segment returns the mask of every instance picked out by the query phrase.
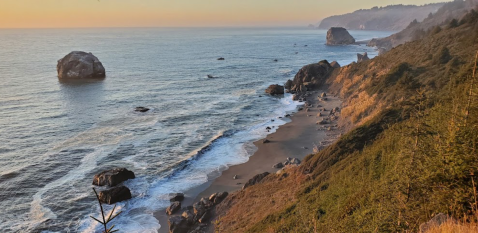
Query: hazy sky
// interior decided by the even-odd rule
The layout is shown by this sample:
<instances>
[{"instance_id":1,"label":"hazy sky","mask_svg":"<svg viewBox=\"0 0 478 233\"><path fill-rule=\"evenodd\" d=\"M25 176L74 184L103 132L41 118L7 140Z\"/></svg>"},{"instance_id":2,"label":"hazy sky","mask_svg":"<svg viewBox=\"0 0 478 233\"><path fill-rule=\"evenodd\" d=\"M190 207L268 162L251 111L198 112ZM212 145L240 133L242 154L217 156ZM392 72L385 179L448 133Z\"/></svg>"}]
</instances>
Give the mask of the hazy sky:
<instances>
[{"instance_id":1,"label":"hazy sky","mask_svg":"<svg viewBox=\"0 0 478 233\"><path fill-rule=\"evenodd\" d=\"M160 27L164 26L173 27L222 26L281 26L304 25L311 23L317 23L321 19L331 15L347 13L358 9L395 4L423 4L435 2L440 0L98 0L0 0L0 28L44 28L67 27Z\"/></svg>"}]
</instances>

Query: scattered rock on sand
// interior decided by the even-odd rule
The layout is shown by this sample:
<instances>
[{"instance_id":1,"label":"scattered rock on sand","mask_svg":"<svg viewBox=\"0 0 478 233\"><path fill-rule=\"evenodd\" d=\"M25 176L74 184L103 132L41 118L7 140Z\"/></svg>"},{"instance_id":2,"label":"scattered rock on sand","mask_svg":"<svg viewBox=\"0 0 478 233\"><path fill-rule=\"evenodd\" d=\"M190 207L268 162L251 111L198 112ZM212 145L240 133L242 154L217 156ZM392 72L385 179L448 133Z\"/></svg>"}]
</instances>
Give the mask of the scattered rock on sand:
<instances>
[{"instance_id":1,"label":"scattered rock on sand","mask_svg":"<svg viewBox=\"0 0 478 233\"><path fill-rule=\"evenodd\" d=\"M263 144L269 143L271 142L267 139L264 139L263 142Z\"/></svg>"},{"instance_id":2,"label":"scattered rock on sand","mask_svg":"<svg viewBox=\"0 0 478 233\"><path fill-rule=\"evenodd\" d=\"M182 193L171 193L169 194L170 200L170 202L175 202L179 201L180 202L184 200L184 194Z\"/></svg>"},{"instance_id":3,"label":"scattered rock on sand","mask_svg":"<svg viewBox=\"0 0 478 233\"><path fill-rule=\"evenodd\" d=\"M256 175L245 184L242 189L244 190L245 189L262 181L265 177L269 175L269 172L264 172L264 173Z\"/></svg>"},{"instance_id":4,"label":"scattered rock on sand","mask_svg":"<svg viewBox=\"0 0 478 233\"><path fill-rule=\"evenodd\" d=\"M234 175L233 178L234 180L238 179L238 175Z\"/></svg>"},{"instance_id":5,"label":"scattered rock on sand","mask_svg":"<svg viewBox=\"0 0 478 233\"><path fill-rule=\"evenodd\" d=\"M130 190L127 187L123 186L118 186L120 187L115 187L104 191L100 191L99 194L99 198L102 203L111 204L115 204L113 203L119 202L130 199L132 198Z\"/></svg>"},{"instance_id":6,"label":"scattered rock on sand","mask_svg":"<svg viewBox=\"0 0 478 233\"><path fill-rule=\"evenodd\" d=\"M166 209L166 213L169 215L172 215L173 214L181 208L181 203L178 201L171 203L171 205Z\"/></svg>"},{"instance_id":7,"label":"scattered rock on sand","mask_svg":"<svg viewBox=\"0 0 478 233\"><path fill-rule=\"evenodd\" d=\"M98 58L91 53L88 53L80 51L73 51L58 61L57 67L58 77L62 79L70 79L93 78L105 78L105 69L102 64L98 59Z\"/></svg>"},{"instance_id":8,"label":"scattered rock on sand","mask_svg":"<svg viewBox=\"0 0 478 233\"><path fill-rule=\"evenodd\" d=\"M327 95L324 91L321 95L322 98L327 96Z\"/></svg>"},{"instance_id":9,"label":"scattered rock on sand","mask_svg":"<svg viewBox=\"0 0 478 233\"><path fill-rule=\"evenodd\" d=\"M181 216L187 220L188 224L190 224L194 223L194 215L191 210L185 210L182 214Z\"/></svg>"},{"instance_id":10,"label":"scattered rock on sand","mask_svg":"<svg viewBox=\"0 0 478 233\"><path fill-rule=\"evenodd\" d=\"M93 181L93 185L103 186L107 185L111 187L123 182L129 179L134 179L135 177L134 172L130 171L125 168L116 168L118 169L107 170L95 175Z\"/></svg>"}]
</instances>

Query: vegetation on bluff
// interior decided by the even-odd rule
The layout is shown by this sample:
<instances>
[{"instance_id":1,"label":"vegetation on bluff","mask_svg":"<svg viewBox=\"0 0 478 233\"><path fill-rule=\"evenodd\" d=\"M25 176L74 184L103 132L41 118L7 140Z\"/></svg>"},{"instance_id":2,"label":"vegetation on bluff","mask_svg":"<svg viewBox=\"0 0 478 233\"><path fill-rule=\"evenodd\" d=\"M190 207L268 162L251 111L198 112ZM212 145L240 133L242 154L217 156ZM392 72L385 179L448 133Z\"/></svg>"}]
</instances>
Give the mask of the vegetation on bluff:
<instances>
[{"instance_id":1,"label":"vegetation on bluff","mask_svg":"<svg viewBox=\"0 0 478 233\"><path fill-rule=\"evenodd\" d=\"M248 224L236 225L226 222L221 223L223 230L233 229L237 231L256 232L388 232L417 231L420 225L439 213L444 213L464 222L478 222L476 182L478 182L478 98L478 83L476 71L476 60L478 48L478 12L472 11L454 25L429 30L421 39L396 47L384 55L368 61L350 65L334 71L327 83L330 89L344 97L343 125L358 126L343 136L333 145L315 154L309 155L297 172L302 174L299 191L295 191L294 198L284 202L281 209L277 210L278 205L257 194L266 193L268 187L278 187L287 177L272 179L250 190L248 199L234 200L242 205L253 203L258 206L267 205L274 206L273 210L262 209L261 216L267 216L254 219L254 213L248 212ZM242 222L241 212L236 208L233 213L235 222ZM228 219L232 213L225 210L222 214ZM291 189L287 186L283 190Z\"/></svg>"}]
</instances>

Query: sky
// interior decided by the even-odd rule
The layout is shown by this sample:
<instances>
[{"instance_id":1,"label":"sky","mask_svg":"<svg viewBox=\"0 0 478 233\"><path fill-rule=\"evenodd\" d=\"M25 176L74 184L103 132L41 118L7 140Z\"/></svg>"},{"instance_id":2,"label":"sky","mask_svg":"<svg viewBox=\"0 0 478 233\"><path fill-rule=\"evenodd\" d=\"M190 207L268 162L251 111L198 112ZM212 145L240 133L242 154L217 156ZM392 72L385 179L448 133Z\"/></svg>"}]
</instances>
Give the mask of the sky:
<instances>
[{"instance_id":1,"label":"sky","mask_svg":"<svg viewBox=\"0 0 478 233\"><path fill-rule=\"evenodd\" d=\"M0 0L0 28L66 28L89 27L216 27L239 26L302 26L316 23L328 16L347 13L360 9L366 9L376 6L383 6L395 4L415 4L419 5L436 2L441 0L294 0Z\"/></svg>"}]
</instances>

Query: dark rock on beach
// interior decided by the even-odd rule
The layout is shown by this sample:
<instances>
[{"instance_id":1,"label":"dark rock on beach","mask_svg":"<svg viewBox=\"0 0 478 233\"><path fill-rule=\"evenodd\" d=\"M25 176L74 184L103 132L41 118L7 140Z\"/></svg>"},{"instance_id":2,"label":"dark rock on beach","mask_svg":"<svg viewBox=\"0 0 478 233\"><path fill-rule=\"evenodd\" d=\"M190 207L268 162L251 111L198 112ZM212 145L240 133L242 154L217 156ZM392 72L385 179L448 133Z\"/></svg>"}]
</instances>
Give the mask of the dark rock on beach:
<instances>
[{"instance_id":1,"label":"dark rock on beach","mask_svg":"<svg viewBox=\"0 0 478 233\"><path fill-rule=\"evenodd\" d=\"M328 76L334 69L326 60L324 60L317 63L310 64L303 67L298 72L295 76L292 82L292 86L291 91L299 93L303 93L308 90L321 85L325 81Z\"/></svg>"},{"instance_id":2,"label":"dark rock on beach","mask_svg":"<svg viewBox=\"0 0 478 233\"><path fill-rule=\"evenodd\" d=\"M112 204L133 198L130 191L127 187L123 186L118 186L120 187L116 187L103 191L99 192L99 198L102 203L111 204Z\"/></svg>"},{"instance_id":3,"label":"dark rock on beach","mask_svg":"<svg viewBox=\"0 0 478 233\"><path fill-rule=\"evenodd\" d=\"M130 171L125 168L118 168L116 169L115 169L104 171L94 176L93 182L92 184L94 185L103 186L107 185L111 187L123 182L129 179L134 179L135 177L134 172Z\"/></svg>"},{"instance_id":4,"label":"dark rock on beach","mask_svg":"<svg viewBox=\"0 0 478 233\"><path fill-rule=\"evenodd\" d=\"M70 79L93 78L104 78L106 75L105 69L99 59L91 53L88 53L80 51L73 51L58 61L57 67L58 77L61 79Z\"/></svg>"},{"instance_id":5,"label":"dark rock on beach","mask_svg":"<svg viewBox=\"0 0 478 233\"><path fill-rule=\"evenodd\" d=\"M181 216L175 216L168 219L169 231L169 233L187 233L189 230L188 220Z\"/></svg>"},{"instance_id":6,"label":"dark rock on beach","mask_svg":"<svg viewBox=\"0 0 478 233\"><path fill-rule=\"evenodd\" d=\"M170 199L171 202L175 202L179 201L180 202L184 200L184 194L182 193L171 193L170 195L169 193Z\"/></svg>"},{"instance_id":7,"label":"dark rock on beach","mask_svg":"<svg viewBox=\"0 0 478 233\"><path fill-rule=\"evenodd\" d=\"M267 93L271 95L283 95L284 93L284 86L283 86L276 84L275 85L271 85L264 91Z\"/></svg>"},{"instance_id":8,"label":"dark rock on beach","mask_svg":"<svg viewBox=\"0 0 478 233\"><path fill-rule=\"evenodd\" d=\"M169 215L172 215L173 214L180 209L181 209L181 203L178 201L171 203L171 205L166 209L166 213Z\"/></svg>"},{"instance_id":9,"label":"dark rock on beach","mask_svg":"<svg viewBox=\"0 0 478 233\"><path fill-rule=\"evenodd\" d=\"M333 27L328 30L327 35L327 40L326 44L329 45L347 45L354 44L355 40L349 33L345 28L339 27Z\"/></svg>"}]
</instances>

